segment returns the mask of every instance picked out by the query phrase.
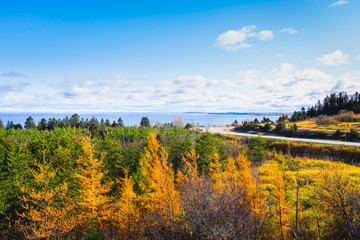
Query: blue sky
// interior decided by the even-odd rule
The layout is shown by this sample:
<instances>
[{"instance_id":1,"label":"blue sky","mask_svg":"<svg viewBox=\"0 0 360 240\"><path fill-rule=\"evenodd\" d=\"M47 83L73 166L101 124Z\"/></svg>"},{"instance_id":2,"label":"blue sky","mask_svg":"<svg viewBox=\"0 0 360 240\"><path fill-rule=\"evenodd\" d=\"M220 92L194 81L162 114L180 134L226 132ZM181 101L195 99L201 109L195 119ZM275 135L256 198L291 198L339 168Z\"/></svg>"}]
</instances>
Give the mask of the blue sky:
<instances>
[{"instance_id":1,"label":"blue sky","mask_svg":"<svg viewBox=\"0 0 360 240\"><path fill-rule=\"evenodd\" d=\"M311 106L331 92L346 91L350 93L360 90L360 55L359 42L360 2L353 0L280 0L172 1L32 1L0 0L0 112L133 112L142 111L183 112L187 111L220 112L236 111L241 112L284 112L297 110L302 106Z\"/></svg>"}]
</instances>

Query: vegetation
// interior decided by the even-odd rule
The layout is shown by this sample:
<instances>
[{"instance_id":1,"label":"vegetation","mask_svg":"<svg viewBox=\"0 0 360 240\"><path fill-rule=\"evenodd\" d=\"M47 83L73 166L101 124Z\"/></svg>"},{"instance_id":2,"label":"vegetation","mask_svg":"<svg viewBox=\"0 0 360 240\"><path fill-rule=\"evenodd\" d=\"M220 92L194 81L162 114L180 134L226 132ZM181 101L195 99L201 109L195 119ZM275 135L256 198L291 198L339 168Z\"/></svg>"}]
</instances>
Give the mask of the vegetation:
<instances>
[{"instance_id":1,"label":"vegetation","mask_svg":"<svg viewBox=\"0 0 360 240\"><path fill-rule=\"evenodd\" d=\"M355 164L360 158L360 148L316 145L297 143L265 141L261 138L248 139L198 133L174 126L151 127L116 127L100 125L94 130L80 128L81 122L74 117L67 127L42 130L30 127L24 130L0 129L0 235L2 239L237 239L358 239L360 232L360 224L358 207L360 199L360 168L345 163Z\"/></svg>"},{"instance_id":2,"label":"vegetation","mask_svg":"<svg viewBox=\"0 0 360 240\"><path fill-rule=\"evenodd\" d=\"M339 94L333 93L325 97L323 101L318 100L318 102L315 106L309 107L306 112L304 107L298 112L294 112L290 120L294 122L299 121L305 120L310 117L316 117L322 115L331 116L339 114L342 111L351 111L355 113L360 113L360 96L358 92L354 93L350 98L346 92L340 92ZM351 119L348 121L358 121L355 119Z\"/></svg>"}]
</instances>

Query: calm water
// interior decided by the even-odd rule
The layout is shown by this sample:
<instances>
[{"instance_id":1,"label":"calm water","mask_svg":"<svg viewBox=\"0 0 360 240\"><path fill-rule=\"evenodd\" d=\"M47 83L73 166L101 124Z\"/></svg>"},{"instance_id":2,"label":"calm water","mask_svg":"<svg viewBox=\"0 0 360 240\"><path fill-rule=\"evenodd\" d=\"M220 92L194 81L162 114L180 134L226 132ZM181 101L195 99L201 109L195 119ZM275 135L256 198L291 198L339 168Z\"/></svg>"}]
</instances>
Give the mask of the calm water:
<instances>
[{"instance_id":1,"label":"calm water","mask_svg":"<svg viewBox=\"0 0 360 240\"><path fill-rule=\"evenodd\" d=\"M166 123L171 123L175 116L181 116L183 119L185 124L188 123L192 123L196 125L207 126L232 124L236 119L239 123L246 120L254 120L256 117L259 121L265 117L270 118L272 121L277 120L280 116L268 115L243 115L221 114L195 113L98 113L88 114L82 113L84 114L78 114L80 118L89 119L93 117L97 118L99 121L103 118L104 120L108 119L112 122L113 121L117 121L119 117L121 117L125 125L139 125L142 117L148 117L151 123L152 124L157 122ZM43 118L47 120L54 117L57 119L62 119L67 116L70 118L73 113L68 114L64 114L34 113L0 113L0 118L5 126L8 121L12 121L16 124L19 123L23 125L27 117L32 116L36 124Z\"/></svg>"}]
</instances>

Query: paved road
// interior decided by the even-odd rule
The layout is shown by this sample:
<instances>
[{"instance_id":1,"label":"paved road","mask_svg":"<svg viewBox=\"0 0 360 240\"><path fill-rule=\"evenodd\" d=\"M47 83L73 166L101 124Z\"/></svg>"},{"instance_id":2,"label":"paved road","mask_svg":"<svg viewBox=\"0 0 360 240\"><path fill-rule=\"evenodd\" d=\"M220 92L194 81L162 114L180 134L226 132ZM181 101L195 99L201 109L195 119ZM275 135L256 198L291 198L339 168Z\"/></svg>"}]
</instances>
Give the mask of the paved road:
<instances>
[{"instance_id":1,"label":"paved road","mask_svg":"<svg viewBox=\"0 0 360 240\"><path fill-rule=\"evenodd\" d=\"M330 144L339 145L356 146L360 147L360 143L356 142L346 142L329 140L315 139L298 138L284 137L278 136L260 135L261 136L259 137L265 138L282 140L297 141L315 143ZM207 128L202 128L201 127L202 131L207 131L206 130L211 133L218 133L222 134L239 136L252 137L256 137L260 136L256 134L239 133L230 131L233 129L230 127L211 127Z\"/></svg>"}]
</instances>

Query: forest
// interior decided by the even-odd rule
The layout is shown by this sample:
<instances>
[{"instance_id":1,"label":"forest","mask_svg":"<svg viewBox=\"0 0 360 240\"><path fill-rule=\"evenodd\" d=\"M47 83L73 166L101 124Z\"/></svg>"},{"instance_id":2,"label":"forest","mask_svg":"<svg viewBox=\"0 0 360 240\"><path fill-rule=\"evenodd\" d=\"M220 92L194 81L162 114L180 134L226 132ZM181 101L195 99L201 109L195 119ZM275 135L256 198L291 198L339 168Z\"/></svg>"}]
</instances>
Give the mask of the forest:
<instances>
[{"instance_id":1,"label":"forest","mask_svg":"<svg viewBox=\"0 0 360 240\"><path fill-rule=\"evenodd\" d=\"M336 115L342 111L350 111L356 113L360 113L360 96L358 92L356 92L350 96L345 92L340 92L339 94L333 93L325 97L323 101L318 100L317 104L313 106L308 108L306 111L304 107L301 108L301 111L295 111L289 120L293 122L305 120L308 118L315 117L322 115L331 116ZM357 119L353 119L353 121L357 121Z\"/></svg>"},{"instance_id":2,"label":"forest","mask_svg":"<svg viewBox=\"0 0 360 240\"><path fill-rule=\"evenodd\" d=\"M360 148L314 145L297 143L265 141L261 138L246 139L201 133L168 125L160 127L105 127L100 131L91 132L85 129L68 127L49 130L28 129L22 130L0 129L0 235L2 239L293 239L360 239L360 191L359 187L360 169L356 165L360 155Z\"/></svg>"}]
</instances>

